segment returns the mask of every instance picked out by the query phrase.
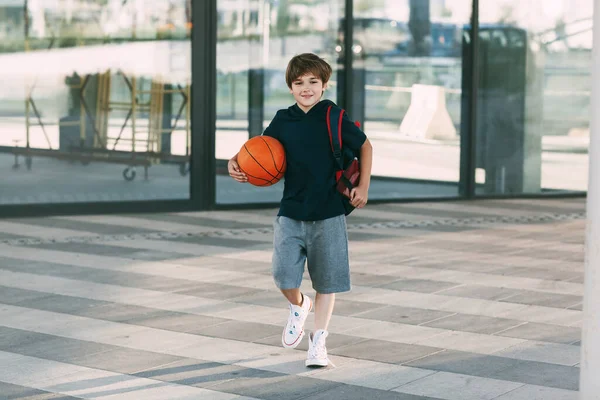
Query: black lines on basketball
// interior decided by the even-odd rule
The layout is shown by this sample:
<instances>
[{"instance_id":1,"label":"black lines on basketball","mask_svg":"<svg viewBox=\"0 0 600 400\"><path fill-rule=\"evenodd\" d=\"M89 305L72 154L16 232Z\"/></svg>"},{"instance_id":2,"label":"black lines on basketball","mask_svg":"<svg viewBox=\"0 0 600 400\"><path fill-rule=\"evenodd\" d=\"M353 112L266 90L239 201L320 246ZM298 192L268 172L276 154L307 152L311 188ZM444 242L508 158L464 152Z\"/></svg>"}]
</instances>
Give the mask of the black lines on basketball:
<instances>
[{"instance_id":1,"label":"black lines on basketball","mask_svg":"<svg viewBox=\"0 0 600 400\"><path fill-rule=\"evenodd\" d=\"M240 170L247 176L257 180L264 181L267 183L263 184L254 184L257 186L268 186L273 184L272 180L277 178L275 176L273 179L269 180L259 177L255 176L250 174L245 171L240 167Z\"/></svg>"},{"instance_id":2,"label":"black lines on basketball","mask_svg":"<svg viewBox=\"0 0 600 400\"><path fill-rule=\"evenodd\" d=\"M274 175L263 166L248 149L246 145L244 145L244 148L248 154L256 163L258 165L268 174L272 177L275 178L277 177ZM262 179L261 177L260 179Z\"/></svg>"},{"instance_id":3,"label":"black lines on basketball","mask_svg":"<svg viewBox=\"0 0 600 400\"><path fill-rule=\"evenodd\" d=\"M264 143L267 147L271 155L271 156L275 170L279 173L276 175L279 175L284 170L283 167L285 166L285 160L284 158L284 162L281 167L283 168L281 169L277 166L277 165L273 152L270 145L269 144L261 135L260 137Z\"/></svg>"}]
</instances>

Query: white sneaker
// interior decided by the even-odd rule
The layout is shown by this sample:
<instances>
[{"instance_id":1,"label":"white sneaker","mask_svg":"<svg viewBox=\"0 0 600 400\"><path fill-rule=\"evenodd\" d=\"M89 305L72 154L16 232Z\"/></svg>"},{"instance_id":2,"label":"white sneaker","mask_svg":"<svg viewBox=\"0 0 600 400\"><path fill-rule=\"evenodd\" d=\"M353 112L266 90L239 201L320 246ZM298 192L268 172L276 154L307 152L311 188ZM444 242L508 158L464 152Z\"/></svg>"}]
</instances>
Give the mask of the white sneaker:
<instances>
[{"instance_id":1,"label":"white sneaker","mask_svg":"<svg viewBox=\"0 0 600 400\"><path fill-rule=\"evenodd\" d=\"M310 334L309 339L309 347L305 364L308 367L324 367L328 366L329 362L326 346L326 337L328 336L328 332L322 329Z\"/></svg>"},{"instance_id":2,"label":"white sneaker","mask_svg":"<svg viewBox=\"0 0 600 400\"><path fill-rule=\"evenodd\" d=\"M301 306L290 304L290 312L287 324L282 335L282 344L284 348L296 348L300 343L305 334L304 329L304 325L307 317L313 306L312 300L307 296L303 294L303 301Z\"/></svg>"}]
</instances>

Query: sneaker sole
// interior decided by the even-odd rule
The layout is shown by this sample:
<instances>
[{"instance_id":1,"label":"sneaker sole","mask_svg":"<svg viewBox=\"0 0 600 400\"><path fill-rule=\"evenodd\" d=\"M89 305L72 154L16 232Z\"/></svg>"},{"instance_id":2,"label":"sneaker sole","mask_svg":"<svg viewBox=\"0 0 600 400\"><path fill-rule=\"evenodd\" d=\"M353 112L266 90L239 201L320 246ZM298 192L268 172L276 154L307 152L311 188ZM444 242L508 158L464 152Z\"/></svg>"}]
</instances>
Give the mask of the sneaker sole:
<instances>
[{"instance_id":1,"label":"sneaker sole","mask_svg":"<svg viewBox=\"0 0 600 400\"><path fill-rule=\"evenodd\" d=\"M311 359L307 359L305 362L305 366L308 367L324 367L328 366L328 360Z\"/></svg>"}]
</instances>

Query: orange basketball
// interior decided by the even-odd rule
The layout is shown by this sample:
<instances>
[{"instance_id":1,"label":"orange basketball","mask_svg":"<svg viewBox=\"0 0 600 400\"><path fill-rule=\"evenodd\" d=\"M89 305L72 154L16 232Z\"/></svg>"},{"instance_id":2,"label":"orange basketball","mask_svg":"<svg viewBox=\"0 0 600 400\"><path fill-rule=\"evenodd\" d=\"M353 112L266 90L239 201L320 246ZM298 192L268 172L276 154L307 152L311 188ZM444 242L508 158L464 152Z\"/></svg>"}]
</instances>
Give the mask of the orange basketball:
<instances>
[{"instance_id":1,"label":"orange basketball","mask_svg":"<svg viewBox=\"0 0 600 400\"><path fill-rule=\"evenodd\" d=\"M241 170L247 175L248 182L256 186L269 186L278 182L284 175L286 168L286 160L285 151L281 143L275 138L268 136L258 136L250 139L243 145L239 152L237 160Z\"/></svg>"}]
</instances>

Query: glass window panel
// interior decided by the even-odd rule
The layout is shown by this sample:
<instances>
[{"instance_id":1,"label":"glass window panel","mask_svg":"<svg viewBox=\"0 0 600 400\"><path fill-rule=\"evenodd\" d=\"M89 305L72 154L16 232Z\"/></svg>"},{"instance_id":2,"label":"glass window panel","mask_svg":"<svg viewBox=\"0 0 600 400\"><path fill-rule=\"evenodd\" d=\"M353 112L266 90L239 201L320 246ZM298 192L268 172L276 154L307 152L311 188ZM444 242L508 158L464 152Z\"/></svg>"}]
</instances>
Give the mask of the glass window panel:
<instances>
[{"instance_id":1,"label":"glass window panel","mask_svg":"<svg viewBox=\"0 0 600 400\"><path fill-rule=\"evenodd\" d=\"M550 193L587 190L591 72L592 22L593 0L520 1L514 0L480 0L480 24L481 36L477 139L477 193L483 195L516 195L526 193Z\"/></svg>"},{"instance_id":2,"label":"glass window panel","mask_svg":"<svg viewBox=\"0 0 600 400\"><path fill-rule=\"evenodd\" d=\"M154 1L150 0L85 0L63 1L29 0L4 2L0 7L0 62L3 78L0 88L0 159L7 172L0 186L0 204L59 203L144 200L186 199L190 197L188 166L190 150L191 16L191 0Z\"/></svg>"},{"instance_id":3,"label":"glass window panel","mask_svg":"<svg viewBox=\"0 0 600 400\"><path fill-rule=\"evenodd\" d=\"M364 114L364 128L374 147L373 178L370 193L372 199L398 198L457 197L460 172L460 145L462 70L462 42L464 26L471 20L472 0L354 0L354 44L355 96L357 104L364 104L364 110L357 110L357 115Z\"/></svg>"},{"instance_id":4,"label":"glass window panel","mask_svg":"<svg viewBox=\"0 0 600 400\"><path fill-rule=\"evenodd\" d=\"M268 187L259 187L235 182L227 173L227 161L240 150L242 146L250 137L260 135L275 115L277 110L289 107L294 101L285 81L285 72L288 62L294 55L305 52L313 52L327 60L334 70L329 89L323 97L336 101L337 76L340 69L335 48L336 40L339 34L344 0L317 0L217 0L218 20L217 67L217 126L216 137L217 189L216 200L218 204L255 203L274 203L280 201L283 189L283 181Z\"/></svg>"}]
</instances>

